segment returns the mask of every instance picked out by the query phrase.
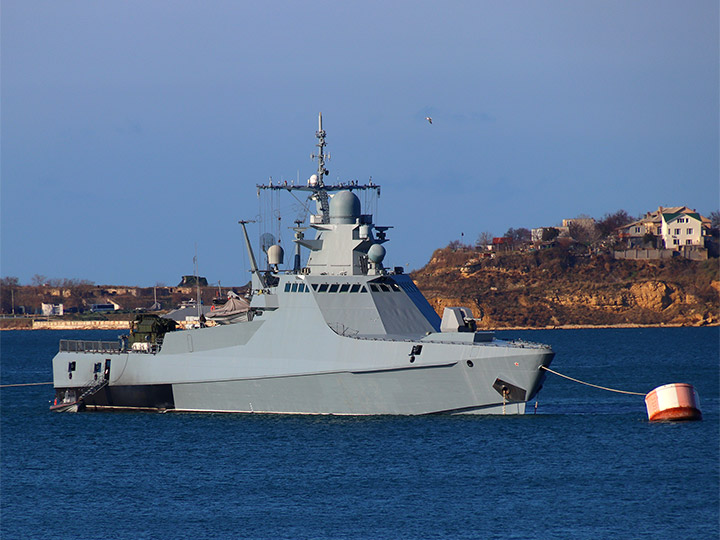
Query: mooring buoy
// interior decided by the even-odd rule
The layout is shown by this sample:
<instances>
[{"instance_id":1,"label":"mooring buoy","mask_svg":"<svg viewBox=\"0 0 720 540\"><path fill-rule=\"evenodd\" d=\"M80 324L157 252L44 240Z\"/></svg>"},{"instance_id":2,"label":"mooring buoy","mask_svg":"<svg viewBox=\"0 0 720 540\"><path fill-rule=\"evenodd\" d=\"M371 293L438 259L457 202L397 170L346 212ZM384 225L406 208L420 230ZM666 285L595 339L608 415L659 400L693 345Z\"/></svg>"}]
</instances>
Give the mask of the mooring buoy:
<instances>
[{"instance_id":1,"label":"mooring buoy","mask_svg":"<svg viewBox=\"0 0 720 540\"><path fill-rule=\"evenodd\" d=\"M646 395L645 400L649 421L668 421L701 420L702 416L699 405L699 397L692 385L684 383L673 383L657 387Z\"/></svg>"},{"instance_id":2,"label":"mooring buoy","mask_svg":"<svg viewBox=\"0 0 720 540\"><path fill-rule=\"evenodd\" d=\"M645 396L645 402L649 421L689 421L702 419L699 403L699 397L692 385L685 383L677 383L667 384L656 388L647 394L622 390L601 386L567 376L544 366L539 368L569 380L585 385L604 390L618 393Z\"/></svg>"}]
</instances>

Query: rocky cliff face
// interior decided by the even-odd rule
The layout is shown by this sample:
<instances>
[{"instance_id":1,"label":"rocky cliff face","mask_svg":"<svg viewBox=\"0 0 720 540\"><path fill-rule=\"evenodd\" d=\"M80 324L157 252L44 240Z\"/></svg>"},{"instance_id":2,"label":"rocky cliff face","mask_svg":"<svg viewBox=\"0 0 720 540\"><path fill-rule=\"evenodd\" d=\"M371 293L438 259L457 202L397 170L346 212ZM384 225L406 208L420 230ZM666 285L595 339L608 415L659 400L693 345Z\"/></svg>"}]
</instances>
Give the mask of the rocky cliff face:
<instances>
[{"instance_id":1,"label":"rocky cliff face","mask_svg":"<svg viewBox=\"0 0 720 540\"><path fill-rule=\"evenodd\" d=\"M720 282L717 259L702 261L673 260L656 262L615 260L606 256L595 257L575 256L565 250L555 249L537 253L499 255L494 258L483 258L475 251L453 251L446 248L435 252L430 262L422 269L412 274L414 280L440 315L447 306L465 305L472 308L481 328L538 327L576 325L591 326L620 325L704 325L720 323Z\"/></svg>"}]
</instances>

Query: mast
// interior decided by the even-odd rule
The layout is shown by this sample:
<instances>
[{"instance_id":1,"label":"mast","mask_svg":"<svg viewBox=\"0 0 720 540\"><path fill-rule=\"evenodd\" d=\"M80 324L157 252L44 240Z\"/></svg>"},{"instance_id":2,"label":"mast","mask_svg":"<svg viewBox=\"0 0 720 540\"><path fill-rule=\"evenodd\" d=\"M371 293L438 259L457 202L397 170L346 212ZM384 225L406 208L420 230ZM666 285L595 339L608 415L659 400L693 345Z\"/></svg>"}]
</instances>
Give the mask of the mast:
<instances>
[{"instance_id":1,"label":"mast","mask_svg":"<svg viewBox=\"0 0 720 540\"><path fill-rule=\"evenodd\" d=\"M322 127L322 114L320 111L318 118L318 129L316 132L316 137L319 141L316 145L319 149L318 154L311 154L312 159L318 158L318 169L317 173L318 179L318 186L323 188L324 184L323 179L325 175L329 174L329 172L325 167L325 158L330 158L329 154L325 155L324 148L326 146L325 137L326 133Z\"/></svg>"},{"instance_id":2,"label":"mast","mask_svg":"<svg viewBox=\"0 0 720 540\"><path fill-rule=\"evenodd\" d=\"M359 192L367 193L366 201L373 196L379 197L381 187L370 179L368 183L362 184L355 180L333 183L326 183L325 179L329 173L326 167L326 163L330 158L330 154L325 152L326 142L326 134L322 122L322 113L318 113L318 120L316 153L311 153L311 159L318 159L317 172L312 174L305 185L300 185L298 173L298 184L278 183L273 183L271 179L267 184L256 184L258 197L267 190L271 192L278 191L286 191L290 193L304 206L303 202L295 196L295 192L308 192L307 199L316 202L318 207L316 213L306 208L310 213L309 226L321 231L322 226L330 223L329 203L331 194L342 191ZM300 246L309 247L308 244L315 240L305 240L304 233L308 228L300 226L304 220L295 221L296 227L292 228L295 232L296 251L293 264L293 272L297 273L301 270L300 265ZM250 221L239 221L243 226L243 230L252 268L252 272L259 280L262 288L267 288L265 280L257 267L252 251L244 224ZM372 219L370 215L361 217L365 220Z\"/></svg>"},{"instance_id":3,"label":"mast","mask_svg":"<svg viewBox=\"0 0 720 540\"><path fill-rule=\"evenodd\" d=\"M301 256L299 239L300 240L304 239L304 231L307 229L301 226L303 222L302 220L297 220L294 222L297 226L292 229L295 231L295 238L296 250L294 258L293 270L296 274L300 272L301 266Z\"/></svg>"},{"instance_id":4,"label":"mast","mask_svg":"<svg viewBox=\"0 0 720 540\"><path fill-rule=\"evenodd\" d=\"M329 154L325 154L324 149L326 145L325 138L326 133L322 127L322 113L320 112L318 118L318 129L316 132L316 137L319 141L316 145L319 149L318 154L311 154L311 159L318 158L317 183L317 187L320 189L315 192L313 198L319 202L322 218L322 223L329 223L329 197L324 185L323 179L329 172L325 166L325 158L330 159Z\"/></svg>"},{"instance_id":5,"label":"mast","mask_svg":"<svg viewBox=\"0 0 720 540\"><path fill-rule=\"evenodd\" d=\"M311 159L318 159L317 172L312 175L306 185L291 185L279 183L275 184L271 181L267 184L256 184L259 197L261 190L282 190L290 192L299 191L310 192L309 199L317 201L320 207L318 216L311 220L311 224L329 224L329 193L343 190L375 192L378 197L380 196L380 186L373 183L371 177L368 184L361 184L356 181L342 182L335 184L326 184L324 178L330 173L326 168L326 161L330 160L330 154L325 152L326 140L325 142L326 133L322 126L322 113L318 114L318 129L316 133L318 153L311 153Z\"/></svg>"}]
</instances>

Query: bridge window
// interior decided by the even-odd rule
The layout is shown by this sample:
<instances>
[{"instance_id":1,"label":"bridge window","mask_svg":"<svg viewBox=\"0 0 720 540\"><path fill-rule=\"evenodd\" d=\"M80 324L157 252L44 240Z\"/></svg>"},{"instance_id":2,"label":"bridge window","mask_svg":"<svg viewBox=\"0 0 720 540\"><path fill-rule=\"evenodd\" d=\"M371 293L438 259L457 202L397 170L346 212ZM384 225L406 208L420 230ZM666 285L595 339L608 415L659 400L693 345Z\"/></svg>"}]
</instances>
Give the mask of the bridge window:
<instances>
[{"instance_id":1,"label":"bridge window","mask_svg":"<svg viewBox=\"0 0 720 540\"><path fill-rule=\"evenodd\" d=\"M339 284L331 284L329 290L330 293L334 293L338 292L339 286Z\"/></svg>"},{"instance_id":2,"label":"bridge window","mask_svg":"<svg viewBox=\"0 0 720 540\"><path fill-rule=\"evenodd\" d=\"M327 292L329 285L327 284L320 284L318 291L319 293Z\"/></svg>"}]
</instances>

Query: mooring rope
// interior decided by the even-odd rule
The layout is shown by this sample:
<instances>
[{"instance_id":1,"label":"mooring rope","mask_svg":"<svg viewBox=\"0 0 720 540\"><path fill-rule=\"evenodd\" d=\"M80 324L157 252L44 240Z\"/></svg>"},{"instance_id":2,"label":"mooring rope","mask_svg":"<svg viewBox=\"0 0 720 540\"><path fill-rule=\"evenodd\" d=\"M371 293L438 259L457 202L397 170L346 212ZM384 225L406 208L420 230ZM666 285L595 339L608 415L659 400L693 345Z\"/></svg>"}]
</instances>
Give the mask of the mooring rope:
<instances>
[{"instance_id":1,"label":"mooring rope","mask_svg":"<svg viewBox=\"0 0 720 540\"><path fill-rule=\"evenodd\" d=\"M540 366L540 368L559 376L578 383L600 389L613 392L625 394L644 396L647 394L645 393L634 392L628 391L620 390L593 384L570 377L553 370L544 366Z\"/></svg>"},{"instance_id":2,"label":"mooring rope","mask_svg":"<svg viewBox=\"0 0 720 540\"><path fill-rule=\"evenodd\" d=\"M30 383L14 384L10 384L0 385L0 388L13 387L31 386L42 385L50 385L54 383L52 382L41 382L37 383Z\"/></svg>"}]
</instances>

